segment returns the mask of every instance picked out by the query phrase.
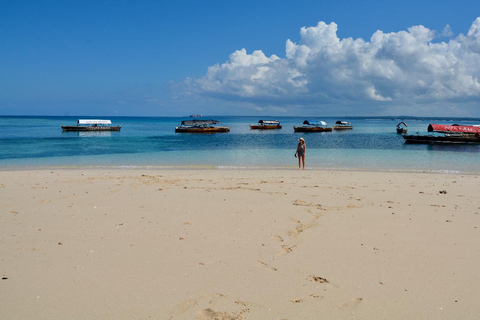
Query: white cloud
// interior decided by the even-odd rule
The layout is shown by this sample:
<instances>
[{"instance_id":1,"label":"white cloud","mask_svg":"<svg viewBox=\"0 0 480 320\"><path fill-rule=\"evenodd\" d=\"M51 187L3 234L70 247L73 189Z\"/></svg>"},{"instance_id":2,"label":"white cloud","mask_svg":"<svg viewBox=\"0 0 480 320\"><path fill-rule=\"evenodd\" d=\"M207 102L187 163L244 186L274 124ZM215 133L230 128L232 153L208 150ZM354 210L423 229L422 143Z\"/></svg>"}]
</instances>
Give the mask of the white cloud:
<instances>
[{"instance_id":1,"label":"white cloud","mask_svg":"<svg viewBox=\"0 0 480 320\"><path fill-rule=\"evenodd\" d=\"M405 31L387 33L376 31L369 40L347 38L339 39L337 35L337 24L320 22L315 26L301 28L299 43L287 39L285 59L274 55L267 57L260 49L249 55L245 49L235 51L225 63L209 67L206 75L200 78L189 78L176 88L194 95L212 97L228 101L239 101L255 104L273 105L279 108L296 108L318 106L352 106L373 104L385 110L403 105L439 105L451 103L460 104L464 102L480 104L480 18L476 18L466 35L462 34L445 42L435 42L436 32L423 26L414 26ZM453 37L448 24L440 36Z\"/></svg>"},{"instance_id":2,"label":"white cloud","mask_svg":"<svg viewBox=\"0 0 480 320\"><path fill-rule=\"evenodd\" d=\"M447 38L452 36L454 35L452 31L450 26L447 24L443 30L440 36L443 37L447 37Z\"/></svg>"}]
</instances>

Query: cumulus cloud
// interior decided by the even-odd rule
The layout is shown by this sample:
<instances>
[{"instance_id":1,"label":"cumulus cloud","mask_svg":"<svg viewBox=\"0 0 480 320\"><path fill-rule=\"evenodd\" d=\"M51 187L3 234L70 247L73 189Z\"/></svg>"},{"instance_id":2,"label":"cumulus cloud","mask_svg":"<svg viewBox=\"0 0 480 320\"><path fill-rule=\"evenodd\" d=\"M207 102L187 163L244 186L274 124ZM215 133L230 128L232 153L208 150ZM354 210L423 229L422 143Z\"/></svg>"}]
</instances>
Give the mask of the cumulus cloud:
<instances>
[{"instance_id":1,"label":"cumulus cloud","mask_svg":"<svg viewBox=\"0 0 480 320\"><path fill-rule=\"evenodd\" d=\"M337 36L337 25L333 22L329 24L320 21L316 26L300 28L300 40L296 43L290 39L286 41L285 59L274 55L267 57L260 49L250 54L244 49L233 52L227 62L209 67L205 77L187 79L180 87L185 92L231 101L239 101L251 103L263 103L279 107L309 105L348 105L377 103L383 106L391 104L437 104L441 102L480 102L480 18L476 18L467 33L442 42L434 41L440 37L452 37L450 26L446 27L440 35L424 26L414 26L405 31L386 33L377 30L369 40L347 38L341 39Z\"/></svg>"}]
</instances>

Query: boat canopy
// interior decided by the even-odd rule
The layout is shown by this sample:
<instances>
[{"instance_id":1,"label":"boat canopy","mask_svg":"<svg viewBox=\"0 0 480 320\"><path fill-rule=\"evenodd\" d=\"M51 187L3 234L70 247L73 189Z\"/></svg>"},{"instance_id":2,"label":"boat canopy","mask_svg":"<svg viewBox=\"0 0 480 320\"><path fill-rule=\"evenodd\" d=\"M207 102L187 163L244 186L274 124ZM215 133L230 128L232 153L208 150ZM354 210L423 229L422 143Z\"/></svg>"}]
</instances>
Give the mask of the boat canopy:
<instances>
[{"instance_id":1,"label":"boat canopy","mask_svg":"<svg viewBox=\"0 0 480 320\"><path fill-rule=\"evenodd\" d=\"M259 124L270 125L279 125L279 121L277 120L259 120L258 122Z\"/></svg>"},{"instance_id":2,"label":"boat canopy","mask_svg":"<svg viewBox=\"0 0 480 320\"><path fill-rule=\"evenodd\" d=\"M451 125L447 125L429 124L428 128L428 132L435 132L433 131L440 132L449 132L468 133L480 133L480 127L474 126L469 126Z\"/></svg>"},{"instance_id":3,"label":"boat canopy","mask_svg":"<svg viewBox=\"0 0 480 320\"><path fill-rule=\"evenodd\" d=\"M351 122L345 121L339 121L341 120L335 122L337 123L335 124L340 125L347 125L351 124Z\"/></svg>"},{"instance_id":4,"label":"boat canopy","mask_svg":"<svg viewBox=\"0 0 480 320\"><path fill-rule=\"evenodd\" d=\"M188 126L203 126L214 125L220 123L219 121L215 120L185 120L181 122L181 125Z\"/></svg>"},{"instance_id":5,"label":"boat canopy","mask_svg":"<svg viewBox=\"0 0 480 320\"><path fill-rule=\"evenodd\" d=\"M312 120L306 120L302 123L306 125L317 126L326 126L326 122L322 121Z\"/></svg>"},{"instance_id":6,"label":"boat canopy","mask_svg":"<svg viewBox=\"0 0 480 320\"><path fill-rule=\"evenodd\" d=\"M101 120L89 119L83 120L85 119L82 119L78 120L78 125L96 125L94 124L108 125L112 124L111 120Z\"/></svg>"}]
</instances>

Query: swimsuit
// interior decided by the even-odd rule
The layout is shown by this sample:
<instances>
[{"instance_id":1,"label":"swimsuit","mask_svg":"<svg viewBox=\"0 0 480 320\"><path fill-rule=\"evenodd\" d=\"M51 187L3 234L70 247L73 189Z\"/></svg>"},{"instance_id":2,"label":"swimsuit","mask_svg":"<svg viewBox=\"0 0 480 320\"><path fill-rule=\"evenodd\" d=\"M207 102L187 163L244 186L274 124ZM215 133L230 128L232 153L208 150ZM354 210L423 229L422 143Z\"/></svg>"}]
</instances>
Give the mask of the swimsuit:
<instances>
[{"instance_id":1,"label":"swimsuit","mask_svg":"<svg viewBox=\"0 0 480 320\"><path fill-rule=\"evenodd\" d=\"M298 156L304 156L305 152L305 145L302 145L298 147L297 150Z\"/></svg>"}]
</instances>

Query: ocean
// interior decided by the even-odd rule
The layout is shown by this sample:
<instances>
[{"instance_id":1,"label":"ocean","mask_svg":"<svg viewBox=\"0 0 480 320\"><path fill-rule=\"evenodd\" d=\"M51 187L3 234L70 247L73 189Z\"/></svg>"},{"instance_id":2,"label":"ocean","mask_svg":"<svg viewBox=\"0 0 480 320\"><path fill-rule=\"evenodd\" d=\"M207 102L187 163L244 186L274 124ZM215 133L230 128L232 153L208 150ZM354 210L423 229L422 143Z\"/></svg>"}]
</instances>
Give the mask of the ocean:
<instances>
[{"instance_id":1,"label":"ocean","mask_svg":"<svg viewBox=\"0 0 480 320\"><path fill-rule=\"evenodd\" d=\"M311 119L326 121L330 127L338 120L350 121L354 126L353 130L318 133L294 133L293 126L311 118L297 117L203 117L203 119L214 119L231 128L230 133L201 134L175 133L174 128L189 117L69 117L17 116L0 116L0 169L60 168L65 167L88 168L228 168L266 169L275 168L296 168L298 163L294 156L298 140L302 136L307 144L306 169L371 170L415 171L457 173L480 173L480 145L439 145L405 144L402 136L396 133L396 125L401 121L408 123L408 134L426 133L428 123L449 124L480 124L480 119L461 119L401 117L325 117ZM77 119L111 119L114 125L122 126L121 132L62 132L60 125L75 125ZM280 130L259 131L250 129L249 124L257 123L259 119L270 120L279 120L284 127Z\"/></svg>"}]
</instances>

